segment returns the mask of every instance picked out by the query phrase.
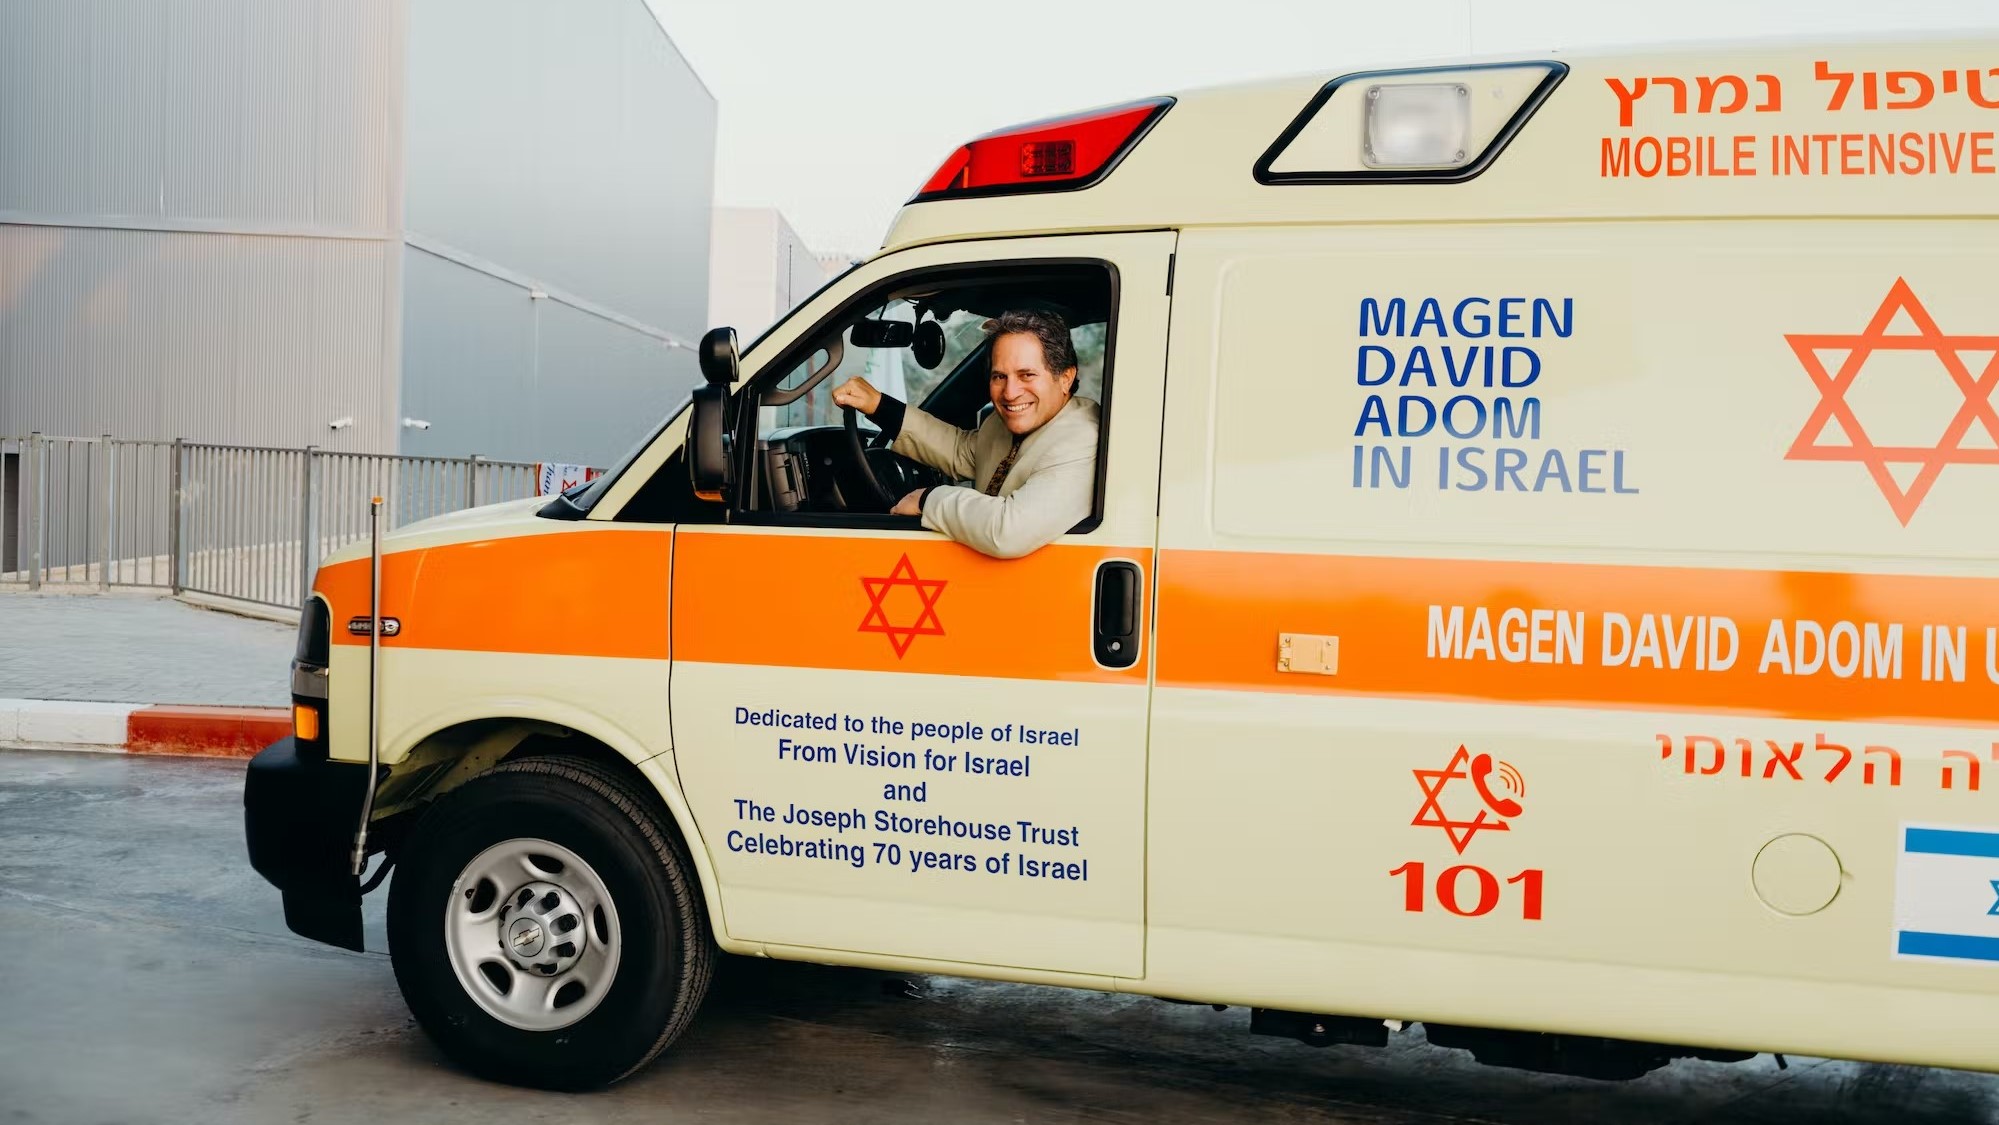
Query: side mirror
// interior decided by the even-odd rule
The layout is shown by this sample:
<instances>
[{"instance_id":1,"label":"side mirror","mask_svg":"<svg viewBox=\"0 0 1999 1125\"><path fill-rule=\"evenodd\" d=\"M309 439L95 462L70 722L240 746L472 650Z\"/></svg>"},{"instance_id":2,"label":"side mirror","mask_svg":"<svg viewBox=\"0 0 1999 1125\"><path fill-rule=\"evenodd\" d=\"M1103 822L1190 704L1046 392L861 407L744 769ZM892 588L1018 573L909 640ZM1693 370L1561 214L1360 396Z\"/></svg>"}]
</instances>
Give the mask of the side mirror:
<instances>
[{"instance_id":1,"label":"side mirror","mask_svg":"<svg viewBox=\"0 0 1999 1125\"><path fill-rule=\"evenodd\" d=\"M710 381L708 385L696 388L691 395L691 415L687 440L687 459L692 490L699 499L718 502L726 500L730 482L730 457L727 421L728 390L726 385ZM733 332L729 329L717 329L731 335L730 346L733 351ZM703 362L705 371L708 354L704 342Z\"/></svg>"},{"instance_id":2,"label":"side mirror","mask_svg":"<svg viewBox=\"0 0 1999 1125\"><path fill-rule=\"evenodd\" d=\"M710 385L726 387L738 380L738 346L736 334L732 327L724 326L712 329L704 335L698 347L698 362L701 373Z\"/></svg>"}]
</instances>

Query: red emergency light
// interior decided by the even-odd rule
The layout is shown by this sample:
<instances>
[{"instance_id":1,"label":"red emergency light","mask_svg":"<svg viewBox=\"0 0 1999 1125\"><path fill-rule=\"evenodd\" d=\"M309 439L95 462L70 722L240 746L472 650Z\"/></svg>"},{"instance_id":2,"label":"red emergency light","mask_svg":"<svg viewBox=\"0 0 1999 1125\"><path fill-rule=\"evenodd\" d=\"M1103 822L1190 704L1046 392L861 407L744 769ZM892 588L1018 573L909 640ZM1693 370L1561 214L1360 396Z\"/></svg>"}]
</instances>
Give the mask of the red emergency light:
<instances>
[{"instance_id":1,"label":"red emergency light","mask_svg":"<svg viewBox=\"0 0 1999 1125\"><path fill-rule=\"evenodd\" d=\"M1103 178L1174 102L1171 97L1161 97L1006 128L975 139L953 152L910 201L1086 188Z\"/></svg>"}]
</instances>

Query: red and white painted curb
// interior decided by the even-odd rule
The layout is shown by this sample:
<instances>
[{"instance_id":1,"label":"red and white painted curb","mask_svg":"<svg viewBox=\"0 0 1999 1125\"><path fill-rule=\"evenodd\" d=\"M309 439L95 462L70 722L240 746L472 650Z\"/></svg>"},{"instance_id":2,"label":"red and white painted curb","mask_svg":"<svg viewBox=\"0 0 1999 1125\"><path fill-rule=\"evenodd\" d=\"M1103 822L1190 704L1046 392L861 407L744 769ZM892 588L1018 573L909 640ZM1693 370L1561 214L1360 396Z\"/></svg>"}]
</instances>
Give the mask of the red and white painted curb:
<instances>
[{"instance_id":1,"label":"red and white painted curb","mask_svg":"<svg viewBox=\"0 0 1999 1125\"><path fill-rule=\"evenodd\" d=\"M143 754L173 754L247 759L292 732L289 708L181 706L38 700L0 699L0 748L62 749Z\"/></svg>"}]
</instances>

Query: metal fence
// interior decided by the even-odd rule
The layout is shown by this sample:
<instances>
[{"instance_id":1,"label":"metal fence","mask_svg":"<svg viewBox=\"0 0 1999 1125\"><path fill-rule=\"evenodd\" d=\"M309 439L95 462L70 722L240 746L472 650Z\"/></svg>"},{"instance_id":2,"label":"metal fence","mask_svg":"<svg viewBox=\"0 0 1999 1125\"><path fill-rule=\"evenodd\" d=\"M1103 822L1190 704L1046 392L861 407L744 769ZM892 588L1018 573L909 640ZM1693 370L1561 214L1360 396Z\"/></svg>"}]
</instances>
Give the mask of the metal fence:
<instances>
[{"instance_id":1,"label":"metal fence","mask_svg":"<svg viewBox=\"0 0 1999 1125\"><path fill-rule=\"evenodd\" d=\"M33 435L0 439L0 582L72 588L134 586L192 592L288 609L301 607L321 557L367 535L369 500L383 497L385 526L390 529L464 508L537 494L537 465L481 458L431 458L159 441Z\"/></svg>"}]
</instances>

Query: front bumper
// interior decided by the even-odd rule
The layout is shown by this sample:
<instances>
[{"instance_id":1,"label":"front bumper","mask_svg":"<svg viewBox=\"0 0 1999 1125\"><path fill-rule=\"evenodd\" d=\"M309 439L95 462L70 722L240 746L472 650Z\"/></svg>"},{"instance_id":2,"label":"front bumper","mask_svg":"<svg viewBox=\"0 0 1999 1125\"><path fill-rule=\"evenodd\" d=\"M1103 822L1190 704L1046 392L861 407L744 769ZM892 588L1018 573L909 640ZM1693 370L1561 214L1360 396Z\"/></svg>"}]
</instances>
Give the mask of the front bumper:
<instances>
[{"instance_id":1,"label":"front bumper","mask_svg":"<svg viewBox=\"0 0 1999 1125\"><path fill-rule=\"evenodd\" d=\"M350 872L349 854L370 772L365 764L334 761L300 753L294 738L287 737L261 751L248 765L244 793L246 838L251 866L282 892L286 925L300 936L357 951L363 950L359 879Z\"/></svg>"}]
</instances>

